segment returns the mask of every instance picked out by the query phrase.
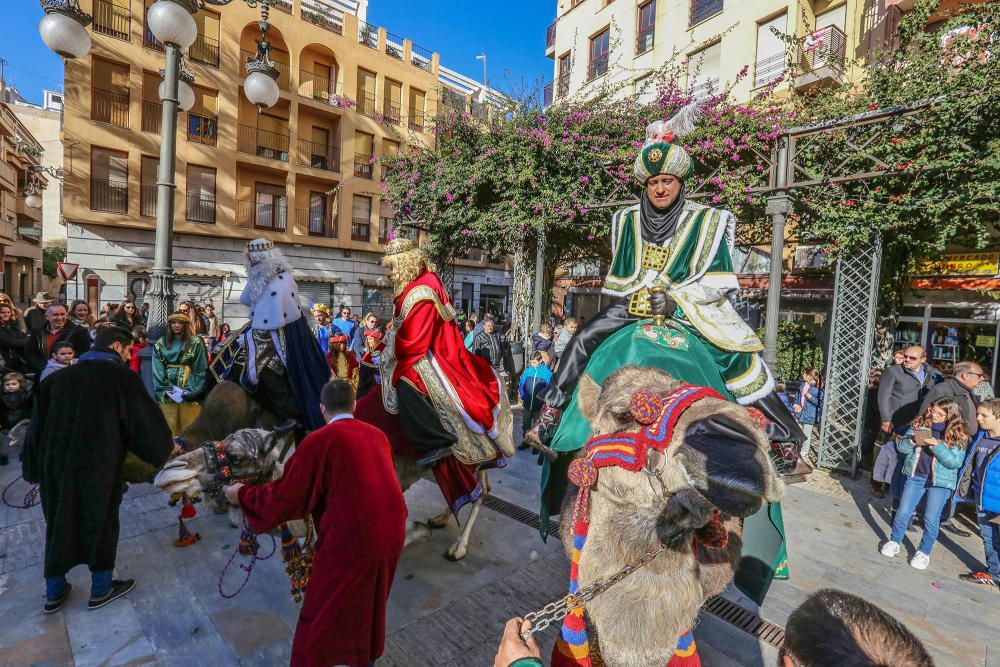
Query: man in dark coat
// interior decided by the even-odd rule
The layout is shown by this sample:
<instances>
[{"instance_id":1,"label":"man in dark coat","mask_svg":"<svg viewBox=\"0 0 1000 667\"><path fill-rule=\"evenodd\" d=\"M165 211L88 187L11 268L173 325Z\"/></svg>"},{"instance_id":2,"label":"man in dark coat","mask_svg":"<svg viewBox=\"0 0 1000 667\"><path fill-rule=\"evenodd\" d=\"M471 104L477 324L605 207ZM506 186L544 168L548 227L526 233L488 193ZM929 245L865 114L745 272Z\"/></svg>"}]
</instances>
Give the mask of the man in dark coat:
<instances>
[{"instance_id":1,"label":"man in dark coat","mask_svg":"<svg viewBox=\"0 0 1000 667\"><path fill-rule=\"evenodd\" d=\"M50 358L53 345L58 342L67 341L73 346L76 358L80 358L91 346L91 341L89 333L85 328L69 321L66 307L61 304L52 304L45 310L46 325L39 329L32 331L30 340L25 350L25 364L30 372L40 374Z\"/></svg>"},{"instance_id":2,"label":"man in dark coat","mask_svg":"<svg viewBox=\"0 0 1000 667\"><path fill-rule=\"evenodd\" d=\"M933 402L942 398L953 398L958 404L962 411L965 421L965 426L968 433L975 434L979 429L976 416L976 408L979 402L974 392L981 382L984 376L983 367L973 362L958 362L953 369L953 377L944 380L937 384L926 394L920 407L919 414L924 415Z\"/></svg>"},{"instance_id":3,"label":"man in dark coat","mask_svg":"<svg viewBox=\"0 0 1000 667\"><path fill-rule=\"evenodd\" d=\"M921 402L934 384L934 370L926 364L926 354L921 346L912 346L903 350L904 357L903 363L891 366L885 369L880 379L878 391L878 405L882 423L881 430L885 433L893 433L902 434L919 414Z\"/></svg>"},{"instance_id":4,"label":"man in dark coat","mask_svg":"<svg viewBox=\"0 0 1000 667\"><path fill-rule=\"evenodd\" d=\"M367 667L383 654L387 601L405 538L406 506L395 471L390 445L385 435L375 427L354 419L355 395L352 385L342 380L332 380L321 391L322 413L328 424L306 437L287 461L281 478L259 487L234 484L225 488L226 499L242 507L248 523L256 532L264 532L284 522L312 515L318 536L312 570L295 633L291 656L291 667L328 667L332 665Z\"/></svg>"},{"instance_id":5,"label":"man in dark coat","mask_svg":"<svg viewBox=\"0 0 1000 667\"><path fill-rule=\"evenodd\" d=\"M52 376L39 385L35 408L22 457L24 480L40 484L41 503L46 523L44 571L47 596L44 613L54 613L60 609L72 590L65 576L74 565L87 564L93 577L89 607L95 609L127 593L134 585L134 580L119 581L112 578L119 535L119 509L123 492L121 470L127 451L149 464L160 468L170 455L173 445L170 430L159 408L145 390L141 378L126 366L132 350L131 334L114 326L99 330L94 349L83 355L78 363Z\"/></svg>"}]
</instances>

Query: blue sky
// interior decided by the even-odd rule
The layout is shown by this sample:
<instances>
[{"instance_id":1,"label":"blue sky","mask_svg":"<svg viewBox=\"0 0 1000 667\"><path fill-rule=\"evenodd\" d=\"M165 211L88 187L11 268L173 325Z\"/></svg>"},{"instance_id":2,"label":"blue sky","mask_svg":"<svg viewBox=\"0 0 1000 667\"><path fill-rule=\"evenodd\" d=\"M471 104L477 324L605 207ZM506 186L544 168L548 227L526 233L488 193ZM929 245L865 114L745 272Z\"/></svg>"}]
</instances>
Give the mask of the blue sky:
<instances>
[{"instance_id":1,"label":"blue sky","mask_svg":"<svg viewBox=\"0 0 1000 667\"><path fill-rule=\"evenodd\" d=\"M477 0L370 0L368 20L433 51L438 51L445 66L479 81L482 77L482 63L474 58L484 51L487 56L487 75L492 86L506 93L518 92L523 85L529 89L539 77L548 80L552 75L552 63L544 54L545 30L554 17L556 0L517 0L505 2L481 2ZM4 69L5 78L19 89L25 98L40 103L42 88L61 90L62 68L60 58L46 48L38 36L37 24L43 14L37 0L3 0L17 8L12 11L8 7L0 31L0 57L8 62Z\"/></svg>"}]
</instances>

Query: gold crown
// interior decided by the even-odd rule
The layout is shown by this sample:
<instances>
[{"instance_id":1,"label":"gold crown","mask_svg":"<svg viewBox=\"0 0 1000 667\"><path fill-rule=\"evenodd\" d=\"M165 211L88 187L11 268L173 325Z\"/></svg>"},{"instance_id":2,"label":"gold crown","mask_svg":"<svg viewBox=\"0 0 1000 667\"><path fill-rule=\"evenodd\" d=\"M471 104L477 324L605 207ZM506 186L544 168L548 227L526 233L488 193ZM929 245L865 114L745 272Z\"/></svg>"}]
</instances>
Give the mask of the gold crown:
<instances>
[{"instance_id":1,"label":"gold crown","mask_svg":"<svg viewBox=\"0 0 1000 667\"><path fill-rule=\"evenodd\" d=\"M389 242L386 247L385 254L386 257L413 251L418 249L417 245L412 240L405 238L396 238Z\"/></svg>"},{"instance_id":2,"label":"gold crown","mask_svg":"<svg viewBox=\"0 0 1000 667\"><path fill-rule=\"evenodd\" d=\"M272 241L264 238L260 238L248 242L248 251L253 252L267 251L273 249L274 245Z\"/></svg>"}]
</instances>

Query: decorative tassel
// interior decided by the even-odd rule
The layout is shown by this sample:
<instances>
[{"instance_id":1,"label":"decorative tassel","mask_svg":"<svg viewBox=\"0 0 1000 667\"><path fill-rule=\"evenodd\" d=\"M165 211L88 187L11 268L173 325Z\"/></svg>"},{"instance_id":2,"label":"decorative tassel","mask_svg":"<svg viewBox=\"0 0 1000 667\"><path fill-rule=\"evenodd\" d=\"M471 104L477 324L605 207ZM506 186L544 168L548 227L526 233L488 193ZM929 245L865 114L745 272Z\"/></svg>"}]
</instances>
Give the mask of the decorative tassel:
<instances>
[{"instance_id":1,"label":"decorative tassel","mask_svg":"<svg viewBox=\"0 0 1000 667\"><path fill-rule=\"evenodd\" d=\"M282 524L281 528L282 546L281 554L282 560L286 565L285 572L289 579L291 586L290 592L297 604L301 603L311 574L314 557L314 550L311 544L311 538L313 530L311 517L307 521L307 534L304 548L299 544L298 540L291 532L287 524Z\"/></svg>"},{"instance_id":2,"label":"decorative tassel","mask_svg":"<svg viewBox=\"0 0 1000 667\"><path fill-rule=\"evenodd\" d=\"M174 541L175 547L183 547L190 546L201 539L200 533L191 533L186 527L184 523L183 518L179 517L179 534L178 539Z\"/></svg>"},{"instance_id":3,"label":"decorative tassel","mask_svg":"<svg viewBox=\"0 0 1000 667\"><path fill-rule=\"evenodd\" d=\"M259 550L259 542L256 534L246 525L241 533L239 544L239 552L242 556L247 557L256 556Z\"/></svg>"},{"instance_id":4,"label":"decorative tassel","mask_svg":"<svg viewBox=\"0 0 1000 667\"><path fill-rule=\"evenodd\" d=\"M182 502L182 509L180 515L182 519L193 519L196 515L196 510L192 501L185 497Z\"/></svg>"}]
</instances>

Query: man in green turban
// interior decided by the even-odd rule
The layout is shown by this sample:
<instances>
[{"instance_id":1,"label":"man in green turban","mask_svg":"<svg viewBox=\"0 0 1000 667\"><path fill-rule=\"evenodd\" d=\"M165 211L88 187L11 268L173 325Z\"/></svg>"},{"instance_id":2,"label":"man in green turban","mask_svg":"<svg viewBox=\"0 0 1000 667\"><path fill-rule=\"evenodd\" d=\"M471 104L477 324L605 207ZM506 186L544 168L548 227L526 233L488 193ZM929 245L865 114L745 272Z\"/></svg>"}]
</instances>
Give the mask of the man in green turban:
<instances>
[{"instance_id":1,"label":"man in green turban","mask_svg":"<svg viewBox=\"0 0 1000 667\"><path fill-rule=\"evenodd\" d=\"M646 141L634 164L634 177L645 187L639 203L613 215L611 234L613 260L602 291L615 301L587 322L565 349L557 372L544 397L545 403L541 416L526 438L539 443L550 440L593 352L616 331L633 322L659 315L668 317L676 326L704 341L726 388L739 404L756 406L770 420L772 441L803 443L804 435L774 390L774 379L761 357L762 343L731 305L728 296L740 288L731 263L736 221L731 212L686 200L686 183L694 171L694 161L678 141L678 135L691 128L698 107L690 105L673 119L649 125Z\"/></svg>"}]
</instances>

